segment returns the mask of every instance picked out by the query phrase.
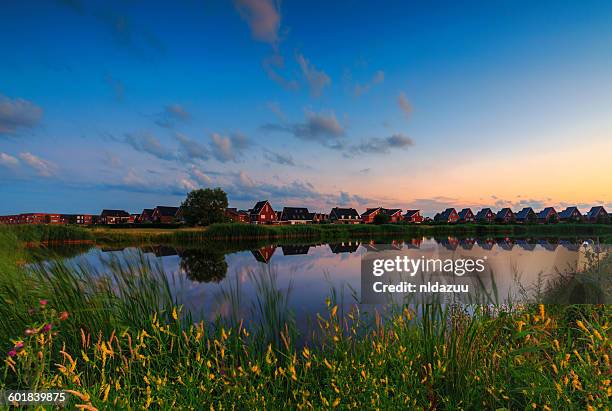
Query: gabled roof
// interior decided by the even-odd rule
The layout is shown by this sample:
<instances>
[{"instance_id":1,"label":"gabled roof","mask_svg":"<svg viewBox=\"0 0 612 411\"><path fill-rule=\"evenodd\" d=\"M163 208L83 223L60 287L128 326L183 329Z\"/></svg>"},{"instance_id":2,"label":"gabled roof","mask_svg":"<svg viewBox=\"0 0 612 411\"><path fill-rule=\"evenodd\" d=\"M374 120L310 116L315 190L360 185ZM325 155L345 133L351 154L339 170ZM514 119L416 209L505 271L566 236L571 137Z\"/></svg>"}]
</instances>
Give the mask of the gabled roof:
<instances>
[{"instance_id":1,"label":"gabled roof","mask_svg":"<svg viewBox=\"0 0 612 411\"><path fill-rule=\"evenodd\" d=\"M526 207L524 208L516 214L516 218L519 220L527 219L530 214L533 214L535 217L535 213L534 210L530 207Z\"/></svg>"},{"instance_id":2,"label":"gabled roof","mask_svg":"<svg viewBox=\"0 0 612 411\"><path fill-rule=\"evenodd\" d=\"M467 216L468 212L472 214L473 216L473 213L470 208L463 208L458 214L461 219L465 219Z\"/></svg>"},{"instance_id":3,"label":"gabled roof","mask_svg":"<svg viewBox=\"0 0 612 411\"><path fill-rule=\"evenodd\" d=\"M401 213L402 209L386 209L384 208L380 211L384 214L390 216L392 216L398 213L402 214Z\"/></svg>"},{"instance_id":4,"label":"gabled roof","mask_svg":"<svg viewBox=\"0 0 612 411\"><path fill-rule=\"evenodd\" d=\"M263 200L256 203L255 205L250 211L251 214L259 214L263 208L266 204L267 203L269 204L267 200Z\"/></svg>"},{"instance_id":5,"label":"gabled roof","mask_svg":"<svg viewBox=\"0 0 612 411\"><path fill-rule=\"evenodd\" d=\"M486 218L488 213L493 213L491 209L489 208L484 208L478 212L476 216L477 219L484 219Z\"/></svg>"},{"instance_id":6,"label":"gabled roof","mask_svg":"<svg viewBox=\"0 0 612 411\"><path fill-rule=\"evenodd\" d=\"M446 220L450 218L451 214L457 211L453 208L447 208L445 211L439 214L439 218L442 219Z\"/></svg>"},{"instance_id":7,"label":"gabled roof","mask_svg":"<svg viewBox=\"0 0 612 411\"><path fill-rule=\"evenodd\" d=\"M507 208L504 208L497 213L496 218L503 218L509 213L513 214L511 209L506 207Z\"/></svg>"},{"instance_id":8,"label":"gabled roof","mask_svg":"<svg viewBox=\"0 0 612 411\"><path fill-rule=\"evenodd\" d=\"M403 215L408 218L409 218L420 212L420 210L407 210L407 212Z\"/></svg>"},{"instance_id":9,"label":"gabled roof","mask_svg":"<svg viewBox=\"0 0 612 411\"><path fill-rule=\"evenodd\" d=\"M150 215L152 214L154 210L152 209L143 209L142 213L140 214L146 214Z\"/></svg>"},{"instance_id":10,"label":"gabled roof","mask_svg":"<svg viewBox=\"0 0 612 411\"><path fill-rule=\"evenodd\" d=\"M370 215L374 213L380 211L381 211L385 210L380 207L375 207L373 208L367 208L365 212L361 214L361 216L362 218Z\"/></svg>"},{"instance_id":11,"label":"gabled roof","mask_svg":"<svg viewBox=\"0 0 612 411\"><path fill-rule=\"evenodd\" d=\"M123 210L104 209L101 213L101 217L128 217L131 215L130 214Z\"/></svg>"},{"instance_id":12,"label":"gabled roof","mask_svg":"<svg viewBox=\"0 0 612 411\"><path fill-rule=\"evenodd\" d=\"M281 216L281 221L298 220L311 220L310 214L307 208L303 207L284 207Z\"/></svg>"},{"instance_id":13,"label":"gabled roof","mask_svg":"<svg viewBox=\"0 0 612 411\"><path fill-rule=\"evenodd\" d=\"M331 210L330 215L335 214L337 218L342 218L342 216L348 217L351 216L359 219L359 215L355 208L343 208L335 207Z\"/></svg>"},{"instance_id":14,"label":"gabled roof","mask_svg":"<svg viewBox=\"0 0 612 411\"><path fill-rule=\"evenodd\" d=\"M165 206L157 206L154 212L156 209L160 216L169 217L174 217L179 209L179 207Z\"/></svg>"},{"instance_id":15,"label":"gabled roof","mask_svg":"<svg viewBox=\"0 0 612 411\"><path fill-rule=\"evenodd\" d=\"M607 214L607 213L603 206L594 206L596 207L592 207L590 211L587 214L587 218L589 218L589 219L597 217L600 213L604 213Z\"/></svg>"},{"instance_id":16,"label":"gabled roof","mask_svg":"<svg viewBox=\"0 0 612 411\"><path fill-rule=\"evenodd\" d=\"M567 207L566 209L559 213L559 217L562 218L571 218L574 213L574 212L578 212L579 215L582 215L579 210L576 206L570 206L572 207Z\"/></svg>"},{"instance_id":17,"label":"gabled roof","mask_svg":"<svg viewBox=\"0 0 612 411\"><path fill-rule=\"evenodd\" d=\"M556 212L554 208L552 207L546 207L546 208L539 212L538 215L537 215L539 219L544 219L548 217L551 213L556 214Z\"/></svg>"}]
</instances>

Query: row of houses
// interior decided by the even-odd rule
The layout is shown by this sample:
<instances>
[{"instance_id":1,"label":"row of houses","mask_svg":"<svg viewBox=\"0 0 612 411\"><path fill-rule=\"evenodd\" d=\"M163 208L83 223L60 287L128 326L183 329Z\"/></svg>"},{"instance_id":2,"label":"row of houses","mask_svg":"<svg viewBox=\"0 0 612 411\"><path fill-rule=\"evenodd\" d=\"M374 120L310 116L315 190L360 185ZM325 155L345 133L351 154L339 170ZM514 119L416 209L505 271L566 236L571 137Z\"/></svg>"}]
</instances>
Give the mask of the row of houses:
<instances>
[{"instance_id":1,"label":"row of houses","mask_svg":"<svg viewBox=\"0 0 612 411\"><path fill-rule=\"evenodd\" d=\"M72 224L83 225L106 224L119 224L152 223L168 224L182 221L182 214L179 207L163 206L158 206L152 209L145 209L140 213L129 213L125 210L113 209L103 209L99 215L85 214L68 214L46 213L27 213L12 215L0 216L0 224Z\"/></svg>"},{"instance_id":2,"label":"row of houses","mask_svg":"<svg viewBox=\"0 0 612 411\"><path fill-rule=\"evenodd\" d=\"M465 208L458 212L453 208L448 208L444 211L435 215L434 221L448 223L468 223L472 222L489 223L514 223L529 224L542 223L575 222L608 223L610 220L610 216L603 206L596 206L591 208L584 216L576 206L571 206L558 213L554 207L547 207L537 213L530 207L526 207L516 213L509 208L503 208L495 213L489 208L484 208L474 214L470 208Z\"/></svg>"},{"instance_id":3,"label":"row of houses","mask_svg":"<svg viewBox=\"0 0 612 411\"><path fill-rule=\"evenodd\" d=\"M402 209L380 207L368 208L360 215L355 208L334 207L329 214L317 213L311 213L306 207L284 207L282 211L275 211L268 201L260 201L250 210L239 210L235 208L227 208L226 215L231 221L258 224L299 224L327 222L341 224L367 224L376 223L377 216L384 215L383 221L391 223L419 223L432 221L427 217L423 217L420 210L408 210L404 213ZM447 223L469 223L473 222L486 223L540 223L569 222L609 222L611 218L603 206L592 207L590 211L583 215L575 205L558 213L553 207L548 207L536 213L531 207L527 207L516 213L509 208L504 208L496 212L489 208L484 208L475 213L469 207L458 211L454 208L448 208L442 212L436 214L433 221Z\"/></svg>"},{"instance_id":4,"label":"row of houses","mask_svg":"<svg viewBox=\"0 0 612 411\"><path fill-rule=\"evenodd\" d=\"M516 213L508 207L495 212L490 208L484 208L475 213L469 207L458 211L454 208L449 208L435 215L433 220L422 215L420 210L405 210L395 208L373 207L359 214L355 208L334 207L328 214L309 211L307 207L285 207L280 211L275 211L269 201L265 200L256 203L253 208L246 210L231 208L225 209L225 216L230 221L255 224L298 224L321 223L348 224L369 224L381 221L392 223L411 223L416 224L432 221L442 223L520 223L524 224L570 222L608 223L611 218L603 206L592 207L585 215L576 206L568 207L559 213L552 207L548 207L536 213L531 207L526 207ZM79 214L32 213L4 216L0 216L0 224L77 224L81 225L104 224L140 224L153 223L162 224L183 223L182 208L171 206L158 206L154 208L143 209L141 213L131 214L124 210L104 209L99 215Z\"/></svg>"}]
</instances>

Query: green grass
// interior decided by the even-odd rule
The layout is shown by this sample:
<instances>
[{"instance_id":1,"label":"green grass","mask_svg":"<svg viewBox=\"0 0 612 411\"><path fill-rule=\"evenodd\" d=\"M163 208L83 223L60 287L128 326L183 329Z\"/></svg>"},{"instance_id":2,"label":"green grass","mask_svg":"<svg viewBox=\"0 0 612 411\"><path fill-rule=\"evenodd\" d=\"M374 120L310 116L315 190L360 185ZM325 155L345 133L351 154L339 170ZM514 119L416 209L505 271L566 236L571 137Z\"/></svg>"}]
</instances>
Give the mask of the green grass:
<instances>
[{"instance_id":1,"label":"green grass","mask_svg":"<svg viewBox=\"0 0 612 411\"><path fill-rule=\"evenodd\" d=\"M456 307L433 305L414 307L392 306L383 312L367 313L358 304L346 313L338 307L338 291L331 289L326 311L314 319L315 327L304 346L286 302L289 295L278 290L273 272L251 273L257 294L254 306L257 321L243 321L238 316L224 322L194 324L189 314L175 308L164 271L136 253L127 262L109 259L102 273L87 265L69 265L59 262L24 267L21 262L27 255L17 231L0 229L0 346L5 360L0 380L0 389L70 389L72 406L83 405L100 409L173 408L258 409L333 408L356 409L576 409L609 407L611 395L610 368L612 309L611 305L494 307L475 307L468 313ZM229 288L227 297L235 304L240 304L238 289ZM45 230L24 235L30 241L45 239ZM44 328L48 323L54 326L48 333ZM15 348L15 356L5 354Z\"/></svg>"},{"instance_id":2,"label":"green grass","mask_svg":"<svg viewBox=\"0 0 612 411\"><path fill-rule=\"evenodd\" d=\"M445 224L425 225L392 224L380 225L363 224L355 225L320 224L306 225L258 225L231 223L215 224L205 228L181 229L149 229L136 227L132 229L97 228L92 230L93 235L99 243L114 244L144 243L183 244L198 243L212 241L237 241L292 239L310 239L314 241L337 241L349 239L370 239L376 237L392 237L396 239L429 236L451 235L456 236L554 236L577 237L583 236L598 237L603 240L612 241L612 225L588 224L515 225L487 224L467 224L449 225Z\"/></svg>"}]
</instances>

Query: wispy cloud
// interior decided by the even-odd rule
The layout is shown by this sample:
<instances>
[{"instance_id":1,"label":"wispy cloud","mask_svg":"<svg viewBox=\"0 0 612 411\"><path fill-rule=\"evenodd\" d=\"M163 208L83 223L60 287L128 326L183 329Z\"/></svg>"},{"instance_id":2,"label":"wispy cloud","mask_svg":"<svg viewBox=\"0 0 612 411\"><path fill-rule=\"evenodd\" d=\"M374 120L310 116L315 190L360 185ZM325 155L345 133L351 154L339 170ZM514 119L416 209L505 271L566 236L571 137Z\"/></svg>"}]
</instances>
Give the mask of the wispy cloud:
<instances>
[{"instance_id":1,"label":"wispy cloud","mask_svg":"<svg viewBox=\"0 0 612 411\"><path fill-rule=\"evenodd\" d=\"M245 136L239 133L233 133L228 136L223 136L217 133L212 133L211 140L212 154L218 161L223 162L236 161L251 144L250 140Z\"/></svg>"},{"instance_id":2,"label":"wispy cloud","mask_svg":"<svg viewBox=\"0 0 612 411\"><path fill-rule=\"evenodd\" d=\"M131 146L137 151L147 153L164 160L172 160L175 156L171 150L163 146L159 140L152 134L148 132L143 132L139 133L126 135L125 142Z\"/></svg>"},{"instance_id":3,"label":"wispy cloud","mask_svg":"<svg viewBox=\"0 0 612 411\"><path fill-rule=\"evenodd\" d=\"M394 149L405 149L415 145L414 141L409 137L400 133L384 138L372 138L354 147L350 152L365 153L388 153Z\"/></svg>"},{"instance_id":4,"label":"wispy cloud","mask_svg":"<svg viewBox=\"0 0 612 411\"><path fill-rule=\"evenodd\" d=\"M173 128L177 122L183 122L187 121L191 119L191 115L182 105L174 103L175 104L170 104L164 107L164 110L159 114L159 118L154 122L161 127L169 128Z\"/></svg>"},{"instance_id":5,"label":"wispy cloud","mask_svg":"<svg viewBox=\"0 0 612 411\"><path fill-rule=\"evenodd\" d=\"M204 172L198 168L194 166L191 169L191 174L200 184L204 185L208 185L212 183L213 179Z\"/></svg>"},{"instance_id":6,"label":"wispy cloud","mask_svg":"<svg viewBox=\"0 0 612 411\"><path fill-rule=\"evenodd\" d=\"M355 85L354 89L354 93L356 96L360 96L366 93L371 90L374 86L382 83L385 79L385 74L383 70L378 70L374 75L368 82L361 84L359 83Z\"/></svg>"},{"instance_id":7,"label":"wispy cloud","mask_svg":"<svg viewBox=\"0 0 612 411\"><path fill-rule=\"evenodd\" d=\"M318 69L308 60L301 54L297 54L296 59L307 82L308 83L311 95L315 96L319 96L322 94L324 87L331 85L331 78L323 71Z\"/></svg>"},{"instance_id":8,"label":"wispy cloud","mask_svg":"<svg viewBox=\"0 0 612 411\"><path fill-rule=\"evenodd\" d=\"M205 146L181 133L175 133L175 139L179 142L180 146L180 154L183 159L189 161L198 160L196 159L204 160L208 160L211 154L209 149Z\"/></svg>"},{"instance_id":9,"label":"wispy cloud","mask_svg":"<svg viewBox=\"0 0 612 411\"><path fill-rule=\"evenodd\" d=\"M307 111L305 117L305 121L300 123L266 124L261 128L268 131L278 131L290 133L297 138L308 141L317 142L333 148L339 142L339 138L343 137L345 133L344 127L340 123L333 112L327 113L318 113Z\"/></svg>"},{"instance_id":10,"label":"wispy cloud","mask_svg":"<svg viewBox=\"0 0 612 411\"><path fill-rule=\"evenodd\" d=\"M8 154L1 152L0 153L0 166L8 167L10 168L14 168L19 166L19 160L16 158Z\"/></svg>"},{"instance_id":11,"label":"wispy cloud","mask_svg":"<svg viewBox=\"0 0 612 411\"><path fill-rule=\"evenodd\" d=\"M256 40L268 43L276 47L279 41L279 32L281 21L281 16L275 4L272 0L235 0L234 3L242 19L246 21L251 30L252 35Z\"/></svg>"},{"instance_id":12,"label":"wispy cloud","mask_svg":"<svg viewBox=\"0 0 612 411\"><path fill-rule=\"evenodd\" d=\"M300 88L299 83L295 80L287 78L279 73L285 68L285 64L283 56L279 54L274 54L267 57L262 61L262 66L264 70L267 74L269 78L278 84L285 89L292 91L296 90Z\"/></svg>"},{"instance_id":13,"label":"wispy cloud","mask_svg":"<svg viewBox=\"0 0 612 411\"><path fill-rule=\"evenodd\" d=\"M57 172L57 165L49 161L43 159L29 152L24 152L19 154L20 159L37 172L38 175L45 177L49 177L54 176Z\"/></svg>"},{"instance_id":14,"label":"wispy cloud","mask_svg":"<svg viewBox=\"0 0 612 411\"><path fill-rule=\"evenodd\" d=\"M400 92L399 96L398 97L398 104L401 110L402 110L406 117L410 116L413 110L413 108L411 104L408 100L404 92Z\"/></svg>"},{"instance_id":15,"label":"wispy cloud","mask_svg":"<svg viewBox=\"0 0 612 411\"><path fill-rule=\"evenodd\" d=\"M11 99L0 94L0 135L17 135L21 129L27 129L35 127L39 122L43 114L43 110L35 104L27 100L21 98Z\"/></svg>"},{"instance_id":16,"label":"wispy cloud","mask_svg":"<svg viewBox=\"0 0 612 411\"><path fill-rule=\"evenodd\" d=\"M290 153L284 154L266 150L264 152L264 158L271 162L282 165L293 166L297 166L297 165Z\"/></svg>"}]
</instances>

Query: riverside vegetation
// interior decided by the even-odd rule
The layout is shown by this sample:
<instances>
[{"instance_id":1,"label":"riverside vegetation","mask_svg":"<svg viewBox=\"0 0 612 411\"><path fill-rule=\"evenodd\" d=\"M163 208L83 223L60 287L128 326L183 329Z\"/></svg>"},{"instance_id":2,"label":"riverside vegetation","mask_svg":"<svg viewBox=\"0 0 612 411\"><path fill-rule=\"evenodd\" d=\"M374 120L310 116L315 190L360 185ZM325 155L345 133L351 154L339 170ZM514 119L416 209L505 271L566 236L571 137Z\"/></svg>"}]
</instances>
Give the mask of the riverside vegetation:
<instances>
[{"instance_id":1,"label":"riverside vegetation","mask_svg":"<svg viewBox=\"0 0 612 411\"><path fill-rule=\"evenodd\" d=\"M398 238L422 236L452 235L471 236L598 236L602 242L612 242L612 224L560 224L538 225L464 224L453 225L443 224L421 225L399 224L386 224L380 225L366 224L352 225L330 224L286 225L258 225L238 223L218 223L202 228L149 228L136 226L130 227L99 227L83 230L88 231L87 238L94 238L99 242L111 244L135 242L162 243L169 244L203 242L214 240L266 240L307 238L311 240L325 242L325 241L392 236Z\"/></svg>"},{"instance_id":2,"label":"riverside vegetation","mask_svg":"<svg viewBox=\"0 0 612 411\"><path fill-rule=\"evenodd\" d=\"M372 313L362 311L359 304L344 312L336 290L331 289L326 311L316 317L314 330L307 340L301 339L290 313L285 311L284 296L275 286L273 276L259 272L258 320L242 321L238 318L210 323L192 321L190 314L175 305L163 269L138 256L128 265L111 260L101 273L89 266L51 261L41 264L27 264L32 256L23 243L63 238L75 241L82 233L67 228L42 228L17 230L0 228L0 343L4 353L4 368L0 383L0 389L64 389L69 392L71 405L84 409L147 408L222 409L244 408L433 409L609 409L612 394L610 357L612 305L527 305L511 307L484 306L467 309L442 305L394 306ZM611 275L611 257L597 265L597 272Z\"/></svg>"}]
</instances>

